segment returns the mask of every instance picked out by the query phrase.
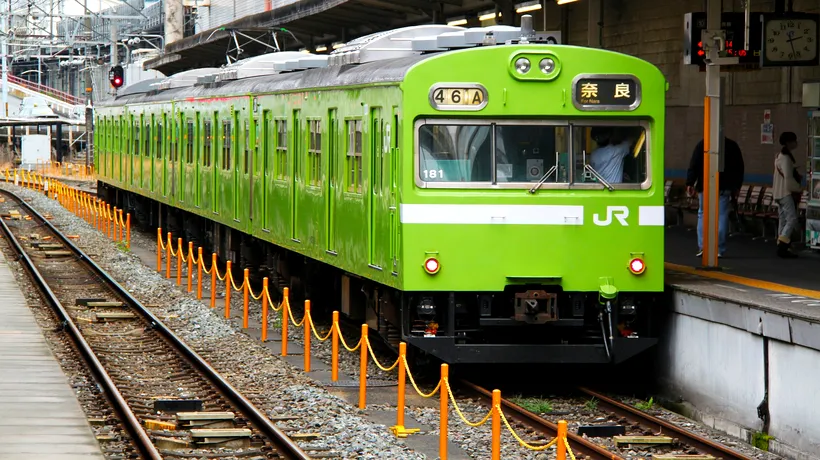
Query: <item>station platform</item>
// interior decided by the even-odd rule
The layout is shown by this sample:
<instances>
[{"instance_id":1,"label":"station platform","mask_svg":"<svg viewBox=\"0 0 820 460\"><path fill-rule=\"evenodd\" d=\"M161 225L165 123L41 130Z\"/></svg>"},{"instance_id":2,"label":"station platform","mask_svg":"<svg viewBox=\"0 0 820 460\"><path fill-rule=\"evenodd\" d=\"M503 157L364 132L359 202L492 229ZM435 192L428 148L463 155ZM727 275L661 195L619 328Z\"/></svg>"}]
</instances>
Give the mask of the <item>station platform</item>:
<instances>
[{"instance_id":1,"label":"station platform","mask_svg":"<svg viewBox=\"0 0 820 460\"><path fill-rule=\"evenodd\" d=\"M778 314L820 323L820 253L809 251L799 251L797 259L783 259L776 256L776 242L754 239L750 236L738 235L728 237L726 255L719 259L719 270L702 270L701 258L697 256L697 236L694 227L667 227L665 241L666 263L666 283L671 288L723 300L730 303L748 306Z\"/></svg>"},{"instance_id":2,"label":"station platform","mask_svg":"<svg viewBox=\"0 0 820 460\"><path fill-rule=\"evenodd\" d=\"M47 344L20 288L17 284L2 252L0 252L0 320L0 458L7 460L29 460L46 458L56 460L102 460L104 456L76 396L60 366Z\"/></svg>"}]
</instances>

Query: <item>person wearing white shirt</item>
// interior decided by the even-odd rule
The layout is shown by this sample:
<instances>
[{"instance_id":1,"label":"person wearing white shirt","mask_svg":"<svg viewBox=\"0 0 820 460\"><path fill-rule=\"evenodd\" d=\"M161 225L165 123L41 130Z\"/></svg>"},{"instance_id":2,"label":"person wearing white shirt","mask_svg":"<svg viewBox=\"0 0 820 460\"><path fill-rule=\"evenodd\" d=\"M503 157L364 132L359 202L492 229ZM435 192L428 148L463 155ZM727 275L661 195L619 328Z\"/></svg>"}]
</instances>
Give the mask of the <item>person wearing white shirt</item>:
<instances>
[{"instance_id":1,"label":"person wearing white shirt","mask_svg":"<svg viewBox=\"0 0 820 460\"><path fill-rule=\"evenodd\" d=\"M775 168L773 176L773 198L779 204L779 232L777 250L777 256L784 258L794 258L798 256L790 251L791 243L791 234L799 224L796 208L798 203L795 199L795 195L802 191L799 175L796 170L794 157L792 152L797 146L797 135L792 132L783 132L779 140L782 148L777 154L775 161Z\"/></svg>"},{"instance_id":2,"label":"person wearing white shirt","mask_svg":"<svg viewBox=\"0 0 820 460\"><path fill-rule=\"evenodd\" d=\"M617 134L615 129L609 129L601 130L593 129L592 136L599 147L591 153L590 164L594 170L600 174L602 178L610 184L618 184L623 182L624 160L630 153L630 146L631 144L629 140L620 138Z\"/></svg>"}]
</instances>

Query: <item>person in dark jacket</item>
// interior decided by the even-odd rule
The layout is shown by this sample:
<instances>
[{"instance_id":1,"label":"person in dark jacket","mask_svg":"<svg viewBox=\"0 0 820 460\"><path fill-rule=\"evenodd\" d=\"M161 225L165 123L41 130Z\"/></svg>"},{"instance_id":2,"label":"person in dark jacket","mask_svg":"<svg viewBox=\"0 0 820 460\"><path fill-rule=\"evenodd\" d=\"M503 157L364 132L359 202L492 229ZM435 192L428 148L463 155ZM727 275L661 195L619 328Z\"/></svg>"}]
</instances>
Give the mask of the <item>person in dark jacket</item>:
<instances>
[{"instance_id":1,"label":"person in dark jacket","mask_svg":"<svg viewBox=\"0 0 820 460\"><path fill-rule=\"evenodd\" d=\"M719 191L718 248L718 257L724 257L726 250L726 238L729 228L729 213L732 200L737 198L744 179L744 163L741 150L738 144L730 138L725 137L724 150L724 171L718 173ZM696 145L691 158L686 180L687 192L691 196L697 193L699 198L698 219L697 228L698 250L697 257L701 256L703 251L703 207L704 141L702 140Z\"/></svg>"}]
</instances>

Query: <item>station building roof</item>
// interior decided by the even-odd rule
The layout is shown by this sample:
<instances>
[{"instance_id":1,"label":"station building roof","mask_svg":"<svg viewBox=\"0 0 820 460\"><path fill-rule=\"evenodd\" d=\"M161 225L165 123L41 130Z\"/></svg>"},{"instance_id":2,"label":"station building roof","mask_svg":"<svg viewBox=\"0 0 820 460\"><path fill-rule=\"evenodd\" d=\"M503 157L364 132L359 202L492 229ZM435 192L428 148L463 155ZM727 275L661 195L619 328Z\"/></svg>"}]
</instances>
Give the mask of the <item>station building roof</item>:
<instances>
[{"instance_id":1,"label":"station building roof","mask_svg":"<svg viewBox=\"0 0 820 460\"><path fill-rule=\"evenodd\" d=\"M162 72L167 75L198 67L218 67L228 62L228 55L236 60L270 52L274 43L271 31L276 31L278 44L281 50L295 51L303 48L321 52L320 46L326 46L330 52L333 43L349 40L375 32L411 25L430 23L445 23L453 18L465 17L496 8L496 2L491 0L302 0L263 12L246 16L216 28L210 29L168 44L163 55L145 62L144 67ZM513 9L505 16L502 12L502 17L514 17ZM242 49L241 55L236 53L238 47Z\"/></svg>"}]
</instances>

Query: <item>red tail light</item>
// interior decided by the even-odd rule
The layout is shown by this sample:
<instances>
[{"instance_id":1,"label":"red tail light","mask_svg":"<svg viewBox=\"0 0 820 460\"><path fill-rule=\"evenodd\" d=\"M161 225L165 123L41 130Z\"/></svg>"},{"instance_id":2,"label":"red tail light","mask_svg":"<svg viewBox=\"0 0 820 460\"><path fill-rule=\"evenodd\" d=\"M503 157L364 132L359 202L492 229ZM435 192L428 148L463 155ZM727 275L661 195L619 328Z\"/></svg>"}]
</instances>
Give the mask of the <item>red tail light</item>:
<instances>
[{"instance_id":1,"label":"red tail light","mask_svg":"<svg viewBox=\"0 0 820 460\"><path fill-rule=\"evenodd\" d=\"M632 273L637 275L643 273L645 270L645 264L643 260L639 258L634 258L630 260L628 268Z\"/></svg>"},{"instance_id":2,"label":"red tail light","mask_svg":"<svg viewBox=\"0 0 820 460\"><path fill-rule=\"evenodd\" d=\"M440 264L436 258L430 257L425 260L424 264L424 268L429 274L433 274L437 273L440 269Z\"/></svg>"}]
</instances>

